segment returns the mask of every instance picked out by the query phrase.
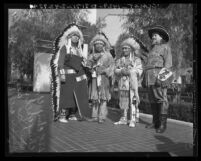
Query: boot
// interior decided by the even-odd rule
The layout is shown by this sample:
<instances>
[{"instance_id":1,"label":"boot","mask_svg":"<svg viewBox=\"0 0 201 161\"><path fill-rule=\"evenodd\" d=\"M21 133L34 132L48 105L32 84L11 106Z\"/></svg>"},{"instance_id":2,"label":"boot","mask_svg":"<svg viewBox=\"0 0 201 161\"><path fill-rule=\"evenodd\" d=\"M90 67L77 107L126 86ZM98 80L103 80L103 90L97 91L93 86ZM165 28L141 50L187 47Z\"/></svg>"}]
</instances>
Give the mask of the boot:
<instances>
[{"instance_id":1,"label":"boot","mask_svg":"<svg viewBox=\"0 0 201 161\"><path fill-rule=\"evenodd\" d=\"M126 125L127 123L127 118L123 117L121 117L119 121L114 123L114 125Z\"/></svg>"},{"instance_id":2,"label":"boot","mask_svg":"<svg viewBox=\"0 0 201 161\"><path fill-rule=\"evenodd\" d=\"M98 122L98 117L94 117L88 120L90 122Z\"/></svg>"},{"instance_id":3,"label":"boot","mask_svg":"<svg viewBox=\"0 0 201 161\"><path fill-rule=\"evenodd\" d=\"M161 133L165 132L165 131L167 127L167 118L168 114L167 116L168 112L168 106L169 108L168 102L164 102L159 104L160 120L159 119L160 124L158 129L156 131L157 133Z\"/></svg>"},{"instance_id":4,"label":"boot","mask_svg":"<svg viewBox=\"0 0 201 161\"><path fill-rule=\"evenodd\" d=\"M66 118L66 114L67 112L66 111L68 110L62 109L59 119L59 122L66 123L68 123L68 120Z\"/></svg>"},{"instance_id":5,"label":"boot","mask_svg":"<svg viewBox=\"0 0 201 161\"><path fill-rule=\"evenodd\" d=\"M160 119L160 104L156 104L155 118L155 129L158 129L159 128L161 124Z\"/></svg>"},{"instance_id":6,"label":"boot","mask_svg":"<svg viewBox=\"0 0 201 161\"><path fill-rule=\"evenodd\" d=\"M162 133L165 132L165 131L167 127L167 114L161 114L160 117L160 125L158 129L156 129L157 134L158 133Z\"/></svg>"},{"instance_id":7,"label":"boot","mask_svg":"<svg viewBox=\"0 0 201 161\"><path fill-rule=\"evenodd\" d=\"M157 109L158 111L157 107L158 108L157 104L153 103L151 104L152 116L153 116L152 119L152 123L149 125L144 126L149 129L156 128L157 122Z\"/></svg>"},{"instance_id":8,"label":"boot","mask_svg":"<svg viewBox=\"0 0 201 161\"><path fill-rule=\"evenodd\" d=\"M78 109L77 108L76 106L75 108L71 108L69 109L69 113L68 120L77 121L77 117L75 116Z\"/></svg>"},{"instance_id":9,"label":"boot","mask_svg":"<svg viewBox=\"0 0 201 161\"><path fill-rule=\"evenodd\" d=\"M123 114L123 115L120 119L119 121L114 123L116 125L123 125L121 124L126 125L128 123L127 116L127 109L124 109Z\"/></svg>"}]
</instances>

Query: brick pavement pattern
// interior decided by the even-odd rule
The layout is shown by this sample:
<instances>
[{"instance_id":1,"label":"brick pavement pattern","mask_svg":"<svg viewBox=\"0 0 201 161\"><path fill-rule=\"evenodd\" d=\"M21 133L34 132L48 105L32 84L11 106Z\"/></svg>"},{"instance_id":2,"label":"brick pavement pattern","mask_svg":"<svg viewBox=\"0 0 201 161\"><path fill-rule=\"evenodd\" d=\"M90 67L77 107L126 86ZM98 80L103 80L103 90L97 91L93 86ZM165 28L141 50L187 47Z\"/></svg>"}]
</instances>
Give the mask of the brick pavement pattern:
<instances>
[{"instance_id":1,"label":"brick pavement pattern","mask_svg":"<svg viewBox=\"0 0 201 161\"><path fill-rule=\"evenodd\" d=\"M193 156L193 127L182 124L177 124L174 122L168 122L168 128L166 132L162 134L157 134L154 129L146 129L145 125L151 122L151 118L145 117L144 115L140 115L140 121L135 128L131 128L125 125L114 125L113 123L118 120L120 116L120 112L111 108L109 110L108 118L104 124L100 124L96 122L76 121L69 121L68 123L52 122L52 113L50 103L50 94L44 94L30 93L28 94L24 94L19 98L15 95L9 95L9 145L9 151L11 152L64 152L68 153L77 152L167 152L172 156Z\"/></svg>"}]
</instances>

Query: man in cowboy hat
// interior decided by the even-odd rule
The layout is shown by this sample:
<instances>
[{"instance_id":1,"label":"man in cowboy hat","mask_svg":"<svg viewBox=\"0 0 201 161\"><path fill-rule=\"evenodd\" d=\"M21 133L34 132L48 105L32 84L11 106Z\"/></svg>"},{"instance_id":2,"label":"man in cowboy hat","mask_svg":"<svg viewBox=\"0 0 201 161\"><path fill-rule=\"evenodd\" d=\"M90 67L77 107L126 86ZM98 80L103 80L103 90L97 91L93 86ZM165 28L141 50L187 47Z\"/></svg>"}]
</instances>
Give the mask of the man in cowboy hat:
<instances>
[{"instance_id":1,"label":"man in cowboy hat","mask_svg":"<svg viewBox=\"0 0 201 161\"><path fill-rule=\"evenodd\" d=\"M60 122L66 123L70 120L78 120L74 115L78 112L80 120L84 120L89 116L90 112L88 104L88 95L87 78L85 72L85 68L83 65L83 52L82 48L83 40L83 35L82 33L76 24L69 24L64 30L56 39L54 43L54 54L51 61L52 81L52 99L54 114L54 120L59 119Z\"/></svg>"},{"instance_id":2,"label":"man in cowboy hat","mask_svg":"<svg viewBox=\"0 0 201 161\"><path fill-rule=\"evenodd\" d=\"M117 80L118 80L119 92L119 105L120 107L123 111L123 115L120 119L119 121L114 123L116 125L122 124L126 124L129 122L129 127L135 127L135 123L139 122L139 113L138 104L140 103L140 99L138 93L138 82L140 77L142 73L142 63L140 57L140 56L144 50L147 51L147 49L145 46L137 37L132 36L123 41L121 45L123 53L122 57L116 61L115 70L114 72ZM129 110L130 108L130 122L127 119L128 108Z\"/></svg>"},{"instance_id":3,"label":"man in cowboy hat","mask_svg":"<svg viewBox=\"0 0 201 161\"><path fill-rule=\"evenodd\" d=\"M152 124L146 126L146 128L156 128L156 132L159 133L163 133L166 129L168 111L169 103L168 105L167 92L167 87L160 84L158 84L158 76L160 71L165 68L168 69L172 67L172 56L170 47L168 43L169 39L169 35L167 31L161 26L156 26L148 30L149 37L152 39L152 47L148 55L147 62L147 66L153 67L146 71L145 78L148 86L149 92L149 97L151 105L152 113L153 117Z\"/></svg>"},{"instance_id":4,"label":"man in cowboy hat","mask_svg":"<svg viewBox=\"0 0 201 161\"><path fill-rule=\"evenodd\" d=\"M110 49L110 44L107 38L104 33L100 32L91 40L90 45L92 52L89 56L88 61L87 59L87 64L91 69L91 78L89 82L89 97L91 101L92 99L92 117L91 121L98 121L99 123L103 123L106 119L108 111L107 108L107 102L111 99L110 86L110 80L109 78L113 75L114 65L114 60L112 56L109 51Z\"/></svg>"}]
</instances>

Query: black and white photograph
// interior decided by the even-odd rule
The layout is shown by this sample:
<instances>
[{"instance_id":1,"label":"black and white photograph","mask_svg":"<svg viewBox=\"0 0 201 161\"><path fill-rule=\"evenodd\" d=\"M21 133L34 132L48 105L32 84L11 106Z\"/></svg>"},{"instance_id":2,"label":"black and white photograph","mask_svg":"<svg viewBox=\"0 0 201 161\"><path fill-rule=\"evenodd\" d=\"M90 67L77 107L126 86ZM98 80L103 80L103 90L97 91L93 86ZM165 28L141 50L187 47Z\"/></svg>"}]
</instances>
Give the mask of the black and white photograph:
<instances>
[{"instance_id":1,"label":"black and white photograph","mask_svg":"<svg viewBox=\"0 0 201 161\"><path fill-rule=\"evenodd\" d=\"M192 3L167 3L165 4L124 4L118 5L84 4L80 5L60 4L27 4L23 7L9 4L4 6L6 11L4 16L8 24L4 34L6 38L4 42L6 48L4 54L7 58L6 69L7 76L5 83L7 96L7 107L5 107L6 130L5 143L7 156L40 155L56 155L61 154L65 156L96 155L126 156L127 155L145 157L159 156L164 157L198 157L198 115L196 89L197 76L196 59L197 47L196 36L197 28L196 23L197 5Z\"/></svg>"}]
</instances>

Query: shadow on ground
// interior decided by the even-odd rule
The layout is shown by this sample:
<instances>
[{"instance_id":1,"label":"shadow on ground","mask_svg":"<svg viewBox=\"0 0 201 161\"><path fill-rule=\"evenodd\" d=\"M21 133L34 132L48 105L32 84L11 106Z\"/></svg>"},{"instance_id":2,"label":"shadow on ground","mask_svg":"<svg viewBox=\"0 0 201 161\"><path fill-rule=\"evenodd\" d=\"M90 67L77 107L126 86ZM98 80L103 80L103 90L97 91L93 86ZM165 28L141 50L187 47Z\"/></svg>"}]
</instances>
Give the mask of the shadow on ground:
<instances>
[{"instance_id":1,"label":"shadow on ground","mask_svg":"<svg viewBox=\"0 0 201 161\"><path fill-rule=\"evenodd\" d=\"M50 98L49 94L45 94L41 95L44 96L41 104L39 104L41 107L40 111L36 117L33 124L29 138L26 139L27 144L24 151L29 152L48 152L49 150L49 145L50 131L49 127L50 128L52 120L51 116L52 116L50 104L49 102Z\"/></svg>"},{"instance_id":2,"label":"shadow on ground","mask_svg":"<svg viewBox=\"0 0 201 161\"><path fill-rule=\"evenodd\" d=\"M150 123L152 122L147 122L140 118L139 119L139 123L144 124L144 126L152 124Z\"/></svg>"},{"instance_id":3,"label":"shadow on ground","mask_svg":"<svg viewBox=\"0 0 201 161\"><path fill-rule=\"evenodd\" d=\"M15 91L11 91L13 92L8 93L9 98L8 99L9 105L8 110L9 120L8 118L9 124L9 149L10 153L21 152L19 153L28 152L49 152L49 142L50 128L52 120L52 113L50 103L51 99L49 93L44 94L29 92L31 93L20 93L20 95Z\"/></svg>"},{"instance_id":4,"label":"shadow on ground","mask_svg":"<svg viewBox=\"0 0 201 161\"><path fill-rule=\"evenodd\" d=\"M193 156L193 146L191 144L187 143L179 143L181 142L176 143L174 142L170 139L162 135L155 135L154 137L160 141L164 143L160 144L156 144L156 147L160 153L161 152L167 151L167 147L172 147L170 151L170 148L168 148L168 152L176 156ZM180 149L179 151L177 150Z\"/></svg>"},{"instance_id":5,"label":"shadow on ground","mask_svg":"<svg viewBox=\"0 0 201 161\"><path fill-rule=\"evenodd\" d=\"M110 108L108 108L108 113L107 118L113 122L115 122L119 121L120 118L122 114L122 111L118 109Z\"/></svg>"}]
</instances>

